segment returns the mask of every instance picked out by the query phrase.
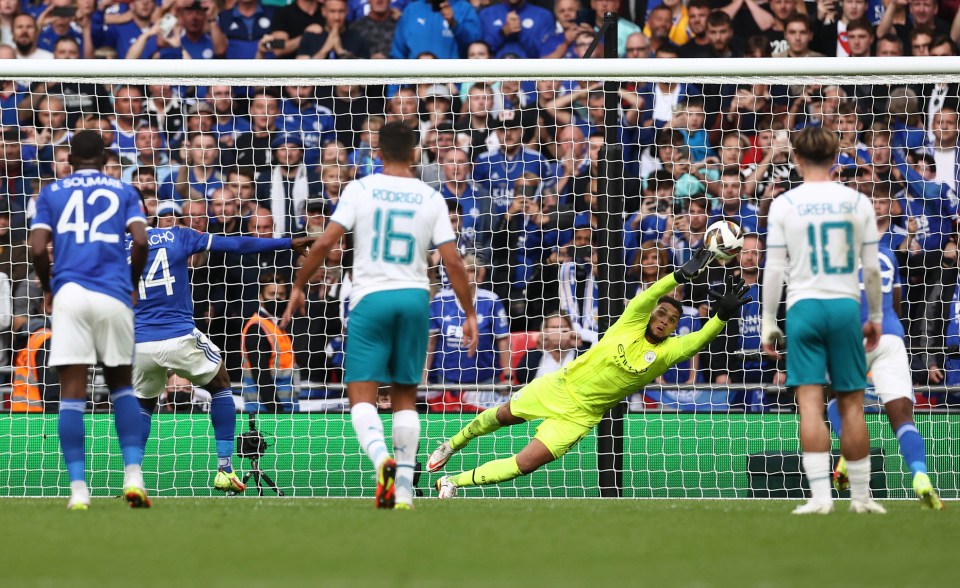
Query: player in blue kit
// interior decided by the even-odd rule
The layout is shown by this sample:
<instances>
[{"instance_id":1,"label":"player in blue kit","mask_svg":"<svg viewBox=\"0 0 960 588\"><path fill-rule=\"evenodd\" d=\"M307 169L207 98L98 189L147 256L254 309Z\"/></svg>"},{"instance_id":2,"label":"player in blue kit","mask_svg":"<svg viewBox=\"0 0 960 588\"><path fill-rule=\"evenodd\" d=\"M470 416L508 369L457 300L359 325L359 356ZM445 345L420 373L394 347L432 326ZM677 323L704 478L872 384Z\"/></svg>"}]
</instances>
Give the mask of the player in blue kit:
<instances>
[{"instance_id":1,"label":"player in blue kit","mask_svg":"<svg viewBox=\"0 0 960 588\"><path fill-rule=\"evenodd\" d=\"M250 254L291 248L303 254L312 239L275 239L251 237L209 235L189 228L177 226L163 229L153 228L148 230L149 256L139 284L139 301L135 309L136 357L133 375L136 393L140 400L142 427L141 447L145 447L151 428L151 416L167 383L168 370L209 391L211 395L210 415L214 431L218 461L218 470L214 479L214 489L222 491L244 492L245 486L234 471L232 465L236 416L231 385L218 348L196 327L193 316L193 299L188 273L189 258L197 252L210 251L238 254Z\"/></svg>"},{"instance_id":2,"label":"player in blue kit","mask_svg":"<svg viewBox=\"0 0 960 588\"><path fill-rule=\"evenodd\" d=\"M57 367L61 389L58 435L70 482L71 494L67 507L71 510L88 510L91 498L85 479L85 440L84 419L89 366L102 363L113 406L116 430L124 464L123 494L131 507L147 507L151 504L144 487L141 465L143 455L137 402L131 383L131 366L134 350L133 290L147 261L146 223L139 196L133 188L102 173L107 153L100 133L82 130L71 138L69 162L75 172L45 187L39 194L31 235L31 249L35 268L46 298L52 294L54 322L48 365ZM130 248L125 247L124 235L129 231L132 237ZM52 242L56 260L53 268L48 245Z\"/></svg>"},{"instance_id":3,"label":"player in blue kit","mask_svg":"<svg viewBox=\"0 0 960 588\"><path fill-rule=\"evenodd\" d=\"M879 251L883 304L882 333L876 350L867 353L867 366L877 394L885 408L889 423L897 438L903 458L913 474L913 488L924 509L942 510L944 506L932 484L927 472L927 458L924 440L917 429L913 417L913 388L908 356L904 344L904 330L898 313L901 303L901 286L896 258L893 252L881 244ZM842 456L838 461L834 473L834 486L840 491L850 488L846 461ZM832 429L837 436L841 436L841 415L835 398L828 403L828 415ZM861 302L861 321L867 322L866 301Z\"/></svg>"}]
</instances>

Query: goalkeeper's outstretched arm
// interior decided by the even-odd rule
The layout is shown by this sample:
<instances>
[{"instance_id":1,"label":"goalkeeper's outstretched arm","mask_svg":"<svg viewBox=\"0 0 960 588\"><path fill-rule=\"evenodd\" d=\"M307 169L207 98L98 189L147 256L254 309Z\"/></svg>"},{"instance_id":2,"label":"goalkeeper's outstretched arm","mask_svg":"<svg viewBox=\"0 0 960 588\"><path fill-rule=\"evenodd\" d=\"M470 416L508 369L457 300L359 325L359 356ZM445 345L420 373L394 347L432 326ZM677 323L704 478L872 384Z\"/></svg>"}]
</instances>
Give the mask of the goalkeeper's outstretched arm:
<instances>
[{"instance_id":1,"label":"goalkeeper's outstretched arm","mask_svg":"<svg viewBox=\"0 0 960 588\"><path fill-rule=\"evenodd\" d=\"M728 280L724 290L710 289L710 296L716 300L714 307L715 313L702 328L694 332L678 337L674 349L674 353L670 358L671 363L677 363L693 357L717 337L723 329L728 321L736 316L742 306L753 299L747 295L748 288L742 279L738 279L731 276Z\"/></svg>"},{"instance_id":2,"label":"goalkeeper's outstretched arm","mask_svg":"<svg viewBox=\"0 0 960 588\"><path fill-rule=\"evenodd\" d=\"M637 320L645 320L655 308L659 299L676 288L678 284L684 283L699 275L708 264L715 258L714 254L701 247L692 255L691 259L673 273L657 281L646 290L634 297L628 305L623 315L628 321Z\"/></svg>"}]
</instances>

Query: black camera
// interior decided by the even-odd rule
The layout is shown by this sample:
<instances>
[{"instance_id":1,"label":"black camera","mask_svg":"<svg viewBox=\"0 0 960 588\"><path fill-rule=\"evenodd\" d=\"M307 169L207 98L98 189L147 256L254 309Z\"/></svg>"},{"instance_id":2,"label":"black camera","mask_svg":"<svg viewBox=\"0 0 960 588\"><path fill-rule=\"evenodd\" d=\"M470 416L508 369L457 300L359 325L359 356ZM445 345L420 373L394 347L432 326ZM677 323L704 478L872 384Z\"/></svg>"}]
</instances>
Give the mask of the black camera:
<instances>
[{"instance_id":1,"label":"black camera","mask_svg":"<svg viewBox=\"0 0 960 588\"><path fill-rule=\"evenodd\" d=\"M250 414L249 421L249 430L237 437L237 452L240 457L256 460L260 459L265 453L268 446L266 439L261 432L257 429L253 414Z\"/></svg>"}]
</instances>

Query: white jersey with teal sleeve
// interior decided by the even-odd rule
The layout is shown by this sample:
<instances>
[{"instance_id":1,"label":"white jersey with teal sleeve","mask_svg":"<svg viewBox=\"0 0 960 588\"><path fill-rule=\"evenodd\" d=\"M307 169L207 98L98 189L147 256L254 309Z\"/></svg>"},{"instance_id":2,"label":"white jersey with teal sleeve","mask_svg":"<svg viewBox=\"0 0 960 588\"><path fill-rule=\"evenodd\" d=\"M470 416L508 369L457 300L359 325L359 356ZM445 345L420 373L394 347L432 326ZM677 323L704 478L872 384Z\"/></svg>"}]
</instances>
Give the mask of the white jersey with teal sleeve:
<instances>
[{"instance_id":1,"label":"white jersey with teal sleeve","mask_svg":"<svg viewBox=\"0 0 960 588\"><path fill-rule=\"evenodd\" d=\"M789 262L787 307L802 299L826 299L849 298L860 301L859 269L864 245L876 244L879 240L873 207L868 198L856 190L831 182L808 182L777 197L771 205L768 220L767 249L786 247Z\"/></svg>"},{"instance_id":2,"label":"white jersey with teal sleeve","mask_svg":"<svg viewBox=\"0 0 960 588\"><path fill-rule=\"evenodd\" d=\"M350 308L354 308L365 295L379 291L414 288L429 290L427 254L432 247L456 239L449 219L447 206L441 194L418 179L380 174L375 174L347 184L331 220L354 232L353 288L350 299Z\"/></svg>"}]
</instances>

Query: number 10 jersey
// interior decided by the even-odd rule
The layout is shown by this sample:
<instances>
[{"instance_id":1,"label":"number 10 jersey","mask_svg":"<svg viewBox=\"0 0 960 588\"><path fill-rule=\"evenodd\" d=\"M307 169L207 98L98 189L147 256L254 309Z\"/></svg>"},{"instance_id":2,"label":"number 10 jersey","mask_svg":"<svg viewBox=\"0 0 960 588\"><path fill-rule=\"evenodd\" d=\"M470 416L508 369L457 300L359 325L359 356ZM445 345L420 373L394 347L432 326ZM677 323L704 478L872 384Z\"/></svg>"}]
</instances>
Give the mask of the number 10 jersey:
<instances>
[{"instance_id":1,"label":"number 10 jersey","mask_svg":"<svg viewBox=\"0 0 960 588\"><path fill-rule=\"evenodd\" d=\"M864 246L877 246L879 239L873 207L868 197L857 191L833 182L806 182L800 186L784 193L774 200L769 210L767 248L786 247L789 266L787 281L787 308L802 299L829 299L850 298L859 302L861 297L859 271Z\"/></svg>"}]
</instances>

